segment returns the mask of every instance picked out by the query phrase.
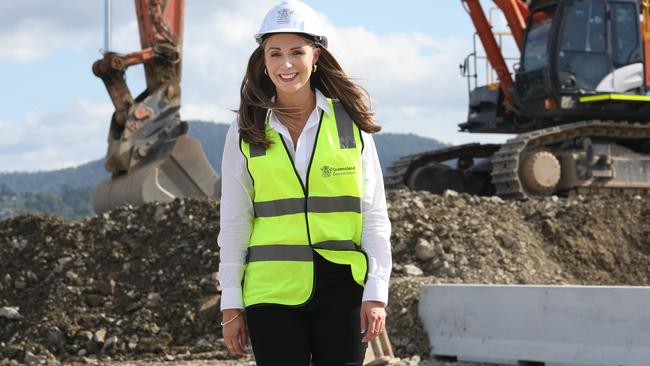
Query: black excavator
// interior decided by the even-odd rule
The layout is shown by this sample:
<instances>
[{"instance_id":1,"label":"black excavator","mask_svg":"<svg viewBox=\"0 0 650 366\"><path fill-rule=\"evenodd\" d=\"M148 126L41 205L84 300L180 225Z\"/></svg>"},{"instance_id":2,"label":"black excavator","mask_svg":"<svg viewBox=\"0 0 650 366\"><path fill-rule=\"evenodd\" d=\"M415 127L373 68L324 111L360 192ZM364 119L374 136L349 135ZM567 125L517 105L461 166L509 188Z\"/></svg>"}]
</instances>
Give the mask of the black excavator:
<instances>
[{"instance_id":1,"label":"black excavator","mask_svg":"<svg viewBox=\"0 0 650 366\"><path fill-rule=\"evenodd\" d=\"M481 195L496 195L506 198L521 199L553 195L592 194L647 194L650 190L650 0L492 0L504 15L521 56L510 68L501 50L500 42L478 0L461 0L473 22L489 63L497 76L497 82L479 86L476 80L476 50L460 67L470 86L468 120L458 125L461 131L473 133L503 133L517 135L503 144L466 144L404 157L387 167L386 184L389 188L406 186L412 189L442 193L447 189Z\"/></svg>"}]
</instances>

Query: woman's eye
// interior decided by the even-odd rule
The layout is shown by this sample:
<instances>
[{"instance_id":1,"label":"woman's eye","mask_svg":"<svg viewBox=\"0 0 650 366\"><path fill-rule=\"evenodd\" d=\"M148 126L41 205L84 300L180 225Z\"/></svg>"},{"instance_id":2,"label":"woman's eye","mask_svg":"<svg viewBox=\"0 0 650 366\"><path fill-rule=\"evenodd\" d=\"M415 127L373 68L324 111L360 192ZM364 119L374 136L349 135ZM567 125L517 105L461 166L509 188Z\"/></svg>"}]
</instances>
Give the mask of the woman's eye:
<instances>
[{"instance_id":1,"label":"woman's eye","mask_svg":"<svg viewBox=\"0 0 650 366\"><path fill-rule=\"evenodd\" d=\"M272 52L271 57L276 57L281 55L278 53L273 53Z\"/></svg>"},{"instance_id":2,"label":"woman's eye","mask_svg":"<svg viewBox=\"0 0 650 366\"><path fill-rule=\"evenodd\" d=\"M304 53L301 51L295 51L294 50L293 55L301 55Z\"/></svg>"}]
</instances>

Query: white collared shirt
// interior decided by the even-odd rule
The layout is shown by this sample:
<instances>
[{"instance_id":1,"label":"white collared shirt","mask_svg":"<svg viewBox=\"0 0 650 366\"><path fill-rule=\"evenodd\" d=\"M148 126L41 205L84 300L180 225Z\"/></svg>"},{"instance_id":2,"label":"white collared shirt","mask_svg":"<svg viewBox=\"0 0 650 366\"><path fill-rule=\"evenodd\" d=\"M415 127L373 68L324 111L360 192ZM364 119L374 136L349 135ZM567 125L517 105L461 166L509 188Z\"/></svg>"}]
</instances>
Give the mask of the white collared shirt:
<instances>
[{"instance_id":1,"label":"white collared shirt","mask_svg":"<svg viewBox=\"0 0 650 366\"><path fill-rule=\"evenodd\" d=\"M247 170L246 161L240 149L238 120L234 120L227 133L222 160L222 190L220 208L220 230L218 238L220 254L219 281L222 289L221 309L243 309L242 290L241 286L245 263L245 258L252 230L253 212L253 183ZM365 188L362 201L362 215L363 219L361 244L368 257L368 276L363 295L363 301L372 300L388 303L388 283L392 267L390 240L391 229L386 206L383 178L375 145L371 135L362 131L364 146L362 153L362 169ZM305 182L318 128L321 113L330 113L326 97L316 88L316 107L310 115L298 139L295 148L288 129L271 113L268 124L282 136L289 151L292 156L295 168L302 181Z\"/></svg>"}]
</instances>

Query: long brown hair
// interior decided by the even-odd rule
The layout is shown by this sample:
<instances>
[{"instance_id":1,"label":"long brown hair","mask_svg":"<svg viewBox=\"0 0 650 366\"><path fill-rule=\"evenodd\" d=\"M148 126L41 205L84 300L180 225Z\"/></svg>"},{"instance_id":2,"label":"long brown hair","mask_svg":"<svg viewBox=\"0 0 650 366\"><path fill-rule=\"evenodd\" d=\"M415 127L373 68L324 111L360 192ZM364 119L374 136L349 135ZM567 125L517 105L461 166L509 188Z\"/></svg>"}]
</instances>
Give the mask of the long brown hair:
<instances>
[{"instance_id":1,"label":"long brown hair","mask_svg":"<svg viewBox=\"0 0 650 366\"><path fill-rule=\"evenodd\" d=\"M268 147L271 143L265 134L266 112L270 109L280 117L284 115L291 115L292 113L281 109L272 102L276 87L264 72L265 67L264 58L264 42L254 50L250 57L245 75L241 85L240 98L240 106L238 110L239 130L240 136L246 141L252 144ZM310 87L319 89L326 97L339 100L344 108L358 127L362 130L369 133L379 132L382 128L371 120L374 114L370 108L370 99L366 90L350 80L332 54L325 48L311 39L305 37L313 46L320 48L320 54L317 64L317 69L310 77Z\"/></svg>"}]
</instances>

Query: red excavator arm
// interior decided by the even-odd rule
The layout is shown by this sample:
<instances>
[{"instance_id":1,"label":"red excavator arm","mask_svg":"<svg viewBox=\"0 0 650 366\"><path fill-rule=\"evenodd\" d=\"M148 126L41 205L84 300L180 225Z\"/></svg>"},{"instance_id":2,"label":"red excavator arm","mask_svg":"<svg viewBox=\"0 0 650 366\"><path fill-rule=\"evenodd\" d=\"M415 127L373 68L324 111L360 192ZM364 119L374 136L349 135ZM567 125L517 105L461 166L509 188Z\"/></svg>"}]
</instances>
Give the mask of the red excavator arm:
<instances>
[{"instance_id":1,"label":"red excavator arm","mask_svg":"<svg viewBox=\"0 0 650 366\"><path fill-rule=\"evenodd\" d=\"M486 55L492 67L496 72L498 76L500 86L504 94L506 105L512 105L513 101L512 94L512 90L514 82L500 48L493 33L492 28L487 18L479 0L461 0L470 16L486 53ZM528 15L528 5L520 0L493 0L496 5L501 9L506 18L509 27L517 45L521 51L524 41L524 33L526 25L525 20Z\"/></svg>"},{"instance_id":2,"label":"red excavator arm","mask_svg":"<svg viewBox=\"0 0 650 366\"><path fill-rule=\"evenodd\" d=\"M103 80L116 109L114 122L121 126L125 124L129 108L133 105L134 101L124 79L124 73L128 67L138 64L144 64L147 85L147 91L154 91L167 81L177 85L180 84L184 0L136 0L135 4L140 34L141 50L124 55L111 52L106 53L102 59L97 61L93 66L93 72Z\"/></svg>"},{"instance_id":3,"label":"red excavator arm","mask_svg":"<svg viewBox=\"0 0 650 366\"><path fill-rule=\"evenodd\" d=\"M136 11L139 22L140 39L143 50L132 54L137 59L141 54L144 64L148 90L154 90L170 79L177 79L180 83L184 8L184 0L141 0L136 2ZM159 70L159 65L153 61L151 56L158 55L168 61L167 69L171 68L171 74L166 74L163 70Z\"/></svg>"},{"instance_id":4,"label":"red excavator arm","mask_svg":"<svg viewBox=\"0 0 650 366\"><path fill-rule=\"evenodd\" d=\"M505 16L506 20L517 45L520 50L522 50L524 42L524 34L526 26L526 19L528 16L528 5L520 0L493 0L495 4L499 7Z\"/></svg>"},{"instance_id":5,"label":"red excavator arm","mask_svg":"<svg viewBox=\"0 0 650 366\"><path fill-rule=\"evenodd\" d=\"M199 143L187 136L187 123L180 120L180 91L184 0L135 0L135 5L142 49L125 55L109 52L93 64L93 71L104 83L115 107L108 138L108 150L104 167L113 175L99 184L95 191L94 204L96 212L102 212L122 204L136 205L152 201L170 201L177 197L194 196L216 197L219 193L219 178L208 162ZM147 88L134 100L125 81L125 72L128 67L140 63L144 65Z\"/></svg>"}]
</instances>

